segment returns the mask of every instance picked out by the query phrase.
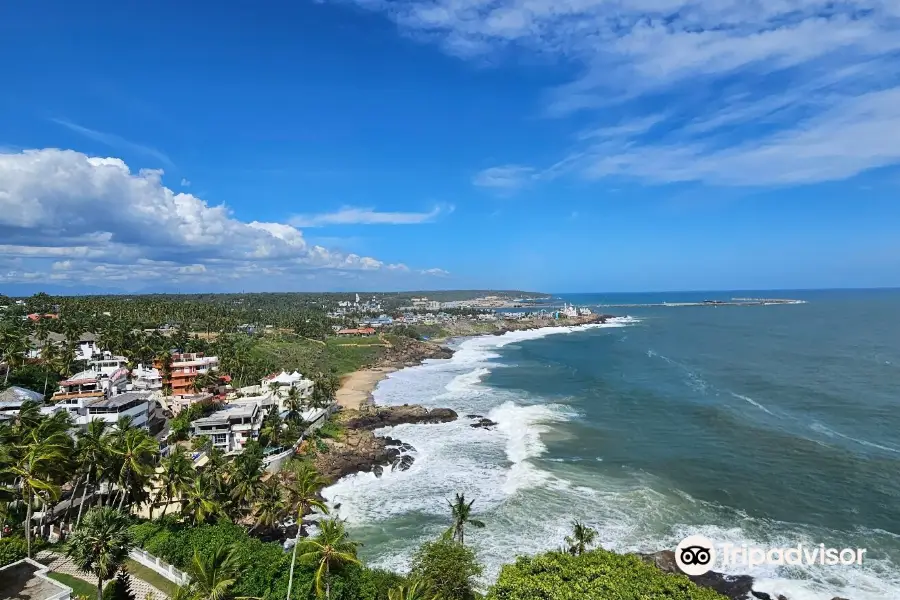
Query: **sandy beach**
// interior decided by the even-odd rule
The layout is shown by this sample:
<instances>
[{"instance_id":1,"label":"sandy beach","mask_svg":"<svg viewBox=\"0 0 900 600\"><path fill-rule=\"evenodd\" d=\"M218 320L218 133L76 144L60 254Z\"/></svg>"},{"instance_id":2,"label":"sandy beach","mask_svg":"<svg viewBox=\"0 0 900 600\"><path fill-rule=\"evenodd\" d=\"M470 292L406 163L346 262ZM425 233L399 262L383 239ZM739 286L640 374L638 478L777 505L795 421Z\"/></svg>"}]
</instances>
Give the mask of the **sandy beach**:
<instances>
[{"instance_id":1,"label":"sandy beach","mask_svg":"<svg viewBox=\"0 0 900 600\"><path fill-rule=\"evenodd\" d=\"M359 370L347 375L342 381L341 386L336 393L336 400L339 406L345 409L359 409L361 405L370 402L372 392L378 383L390 373L398 370L393 367L375 367L375 368Z\"/></svg>"}]
</instances>

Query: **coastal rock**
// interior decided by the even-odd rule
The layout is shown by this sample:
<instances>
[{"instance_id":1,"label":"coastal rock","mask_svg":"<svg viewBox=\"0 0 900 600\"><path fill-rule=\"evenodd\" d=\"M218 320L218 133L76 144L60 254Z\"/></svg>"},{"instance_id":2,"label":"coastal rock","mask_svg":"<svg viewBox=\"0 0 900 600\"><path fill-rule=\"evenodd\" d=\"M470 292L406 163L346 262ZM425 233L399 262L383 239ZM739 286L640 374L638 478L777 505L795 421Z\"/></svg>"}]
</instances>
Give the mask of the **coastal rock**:
<instances>
[{"instance_id":1,"label":"coastal rock","mask_svg":"<svg viewBox=\"0 0 900 600\"><path fill-rule=\"evenodd\" d=\"M405 452L415 452L416 450L411 444L407 443L401 443L398 447L400 451Z\"/></svg>"},{"instance_id":2,"label":"coastal rock","mask_svg":"<svg viewBox=\"0 0 900 600\"><path fill-rule=\"evenodd\" d=\"M376 467L383 467L391 464L400 457L400 451L395 447L388 447L384 439L376 436L369 431L363 430L349 430L341 443L334 440L324 440L329 450L316 455L315 462L315 467L327 480L334 481L348 475L360 472L374 472Z\"/></svg>"},{"instance_id":3,"label":"coastal rock","mask_svg":"<svg viewBox=\"0 0 900 600\"><path fill-rule=\"evenodd\" d=\"M383 472L383 467L380 465L375 465L372 469L373 474L377 477L379 478L382 476Z\"/></svg>"},{"instance_id":4,"label":"coastal rock","mask_svg":"<svg viewBox=\"0 0 900 600\"><path fill-rule=\"evenodd\" d=\"M387 436L382 437L385 441L385 445L390 447L395 446L397 447L402 446L403 442L401 440Z\"/></svg>"},{"instance_id":5,"label":"coastal rock","mask_svg":"<svg viewBox=\"0 0 900 600\"><path fill-rule=\"evenodd\" d=\"M711 571L699 576L688 576L694 583L702 587L710 588L732 600L751 600L753 578L747 575L731 576ZM658 567L662 571L669 573L682 574L676 563L674 551L665 550L656 553L639 555L643 560ZM765 600L766 596L755 596L761 600Z\"/></svg>"},{"instance_id":6,"label":"coastal rock","mask_svg":"<svg viewBox=\"0 0 900 600\"><path fill-rule=\"evenodd\" d=\"M473 414L468 414L467 413L466 418L473 419L479 419L484 418L483 415Z\"/></svg>"},{"instance_id":7,"label":"coastal rock","mask_svg":"<svg viewBox=\"0 0 900 600\"><path fill-rule=\"evenodd\" d=\"M352 411L347 413L344 422L347 428L358 430L370 430L403 424L442 423L456 420L458 416L455 411L445 408L437 408L429 410L417 405L405 405L392 407L384 407L362 412Z\"/></svg>"},{"instance_id":8,"label":"coastal rock","mask_svg":"<svg viewBox=\"0 0 900 600\"><path fill-rule=\"evenodd\" d=\"M470 424L470 427L477 428L491 428L497 425L497 423L487 418L481 417L476 423Z\"/></svg>"},{"instance_id":9,"label":"coastal rock","mask_svg":"<svg viewBox=\"0 0 900 600\"><path fill-rule=\"evenodd\" d=\"M414 458L409 455L404 455L399 458L393 461L392 466L395 470L406 471L411 467L414 462Z\"/></svg>"}]
</instances>

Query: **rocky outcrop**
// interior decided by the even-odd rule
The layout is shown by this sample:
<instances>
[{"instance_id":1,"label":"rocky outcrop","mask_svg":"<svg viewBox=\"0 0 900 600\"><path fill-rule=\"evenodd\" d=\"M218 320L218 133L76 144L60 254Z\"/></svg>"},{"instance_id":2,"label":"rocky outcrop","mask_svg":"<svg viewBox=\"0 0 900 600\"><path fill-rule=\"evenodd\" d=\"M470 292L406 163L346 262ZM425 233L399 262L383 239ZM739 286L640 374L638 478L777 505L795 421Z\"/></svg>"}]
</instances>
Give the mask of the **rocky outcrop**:
<instances>
[{"instance_id":1,"label":"rocky outcrop","mask_svg":"<svg viewBox=\"0 0 900 600\"><path fill-rule=\"evenodd\" d=\"M325 440L327 451L317 453L315 460L315 467L328 481L335 481L345 476L361 472L371 472L377 468L376 476L380 474L382 468L391 464L401 456L399 448L386 446L385 439L374 435L371 431L363 430L349 430L340 442L331 439Z\"/></svg>"},{"instance_id":2,"label":"rocky outcrop","mask_svg":"<svg viewBox=\"0 0 900 600\"><path fill-rule=\"evenodd\" d=\"M369 430L404 424L444 423L456 420L458 416L456 412L450 409L442 408L437 408L429 410L417 405L404 405L392 407L383 407L362 411L348 411L342 414L342 419L347 428L358 430Z\"/></svg>"},{"instance_id":3,"label":"rocky outcrop","mask_svg":"<svg viewBox=\"0 0 900 600\"><path fill-rule=\"evenodd\" d=\"M475 428L491 428L497 425L497 423L487 418L482 417L477 419L475 423L470 424L470 427Z\"/></svg>"},{"instance_id":4,"label":"rocky outcrop","mask_svg":"<svg viewBox=\"0 0 900 600\"><path fill-rule=\"evenodd\" d=\"M760 600L776 600L767 594L757 595L762 593L752 591L753 578L745 575L739 576L730 576L711 571L703 575L697 576L687 576L697 585L712 589L733 600L752 600L753 595ZM656 566L661 570L668 573L683 574L677 565L674 552L670 550L666 550L655 553L640 555L643 560Z\"/></svg>"},{"instance_id":5,"label":"rocky outcrop","mask_svg":"<svg viewBox=\"0 0 900 600\"><path fill-rule=\"evenodd\" d=\"M426 359L447 359L452 357L453 350L435 343L405 338L400 338L395 340L393 344L385 350L384 354L379 362L381 366L400 368L418 365Z\"/></svg>"}]
</instances>

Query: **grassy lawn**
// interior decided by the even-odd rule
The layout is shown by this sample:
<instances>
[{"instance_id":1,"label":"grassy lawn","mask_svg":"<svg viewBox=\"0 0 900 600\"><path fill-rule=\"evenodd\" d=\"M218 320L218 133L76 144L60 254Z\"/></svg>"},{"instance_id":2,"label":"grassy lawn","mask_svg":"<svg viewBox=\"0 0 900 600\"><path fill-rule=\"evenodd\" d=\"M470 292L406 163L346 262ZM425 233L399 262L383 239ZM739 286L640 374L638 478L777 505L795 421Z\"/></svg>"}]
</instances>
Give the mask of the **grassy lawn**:
<instances>
[{"instance_id":1,"label":"grassy lawn","mask_svg":"<svg viewBox=\"0 0 900 600\"><path fill-rule=\"evenodd\" d=\"M173 596L178 586L154 571L142 565L131 559L127 559L125 562L129 573L133 578L140 579L155 587L170 597Z\"/></svg>"},{"instance_id":2,"label":"grassy lawn","mask_svg":"<svg viewBox=\"0 0 900 600\"><path fill-rule=\"evenodd\" d=\"M291 335L283 335L264 338L254 345L252 352L259 361L269 366L272 372L284 369L291 371L296 369L305 374L313 374L317 372L326 372L333 368L337 369L337 375L344 375L375 362L383 350L382 343L377 337L347 339L334 337L330 337L323 343Z\"/></svg>"},{"instance_id":3,"label":"grassy lawn","mask_svg":"<svg viewBox=\"0 0 900 600\"><path fill-rule=\"evenodd\" d=\"M86 581L67 574L59 573L50 571L46 576L73 589L73 596L86 596L89 598L96 598L97 592L96 583L90 583Z\"/></svg>"}]
</instances>

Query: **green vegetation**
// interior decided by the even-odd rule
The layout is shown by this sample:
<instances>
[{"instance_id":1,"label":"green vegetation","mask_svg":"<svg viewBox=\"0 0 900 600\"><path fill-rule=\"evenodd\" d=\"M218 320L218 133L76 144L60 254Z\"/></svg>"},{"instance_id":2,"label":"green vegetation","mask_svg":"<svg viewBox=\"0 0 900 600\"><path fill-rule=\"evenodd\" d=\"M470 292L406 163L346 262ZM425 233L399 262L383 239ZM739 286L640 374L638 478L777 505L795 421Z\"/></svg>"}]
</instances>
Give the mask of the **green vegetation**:
<instances>
[{"instance_id":1,"label":"green vegetation","mask_svg":"<svg viewBox=\"0 0 900 600\"><path fill-rule=\"evenodd\" d=\"M102 600L136 600L132 587L131 578L129 572L125 568L119 570L114 579L107 584L103 591Z\"/></svg>"},{"instance_id":2,"label":"green vegetation","mask_svg":"<svg viewBox=\"0 0 900 600\"><path fill-rule=\"evenodd\" d=\"M297 369L304 373L333 373L339 376L346 374L375 363L383 351L383 343L378 337L365 337L345 338L329 337L322 343L288 334L263 337L250 348L249 361L263 366L260 376L284 369Z\"/></svg>"},{"instance_id":3,"label":"green vegetation","mask_svg":"<svg viewBox=\"0 0 900 600\"><path fill-rule=\"evenodd\" d=\"M192 448L205 450L208 461L198 469L178 445L163 459L156 440L125 418L112 426L98 420L73 435L69 414L42 415L36 403L25 403L17 416L0 425L0 525L11 525L14 534L0 541L0 565L34 553L42 543L29 537L33 513L54 506L64 487L73 487L72 497L91 498L66 518L77 525L64 546L72 561L97 579L96 585L63 575L52 575L82 595L103 600L99 590L107 583L107 600L132 600L123 566L177 600L306 600L312 596L333 600L476 600L476 582L483 572L468 539L486 525L473 511L473 501L459 494L450 503L447 534L425 544L414 554L408 577L364 566L357 556L357 545L338 520L320 520L317 535L308 538L300 526L292 553L270 540L282 538L281 525L289 515L302 525L311 508L328 513L319 493L325 483L307 461L294 457L275 476L263 472L263 448L273 449L294 443L303 427L300 416L306 406L326 406L333 398L341 375L373 363L389 350L401 356L413 343L409 338L442 337L448 332L436 326L400 327L378 337L340 338L330 335L332 325L342 325L325 312L351 295L234 294L222 295L55 298L39 294L0 313L0 382L24 382L31 389L45 391L80 367L74 360L76 339L85 331L98 331L103 347L134 362L160 361L164 374L175 350L215 353L236 385L256 384L272 371L297 369L316 380L312 398L302 400L296 392L286 398L287 413L266 415L258 442L251 440L237 457L227 457L204 439L191 441ZM490 600L716 600L717 593L698 588L685 577L666 574L634 557L592 549L597 532L576 521L566 549L508 564L486 596ZM156 574L126 558L132 543L191 575L192 584L178 589ZM427 293L378 295L385 306L403 306L415 294L446 301L488 293ZM193 406L170 423L176 438L187 439L190 421L215 409L215 404ZM344 438L342 426L329 422L310 438L309 453L329 451L324 438ZM62 334L65 340L59 347L42 343L41 358L27 364L23 353L35 340L46 341L51 332ZM259 333L238 332L239 324L269 324ZM468 322L471 332L495 330L495 324ZM59 318L21 319L25 313L56 314ZM139 521L129 516L147 508L151 520ZM212 375L197 383L197 390L213 385Z\"/></svg>"},{"instance_id":4,"label":"green vegetation","mask_svg":"<svg viewBox=\"0 0 900 600\"><path fill-rule=\"evenodd\" d=\"M70 536L66 544L66 554L80 570L94 575L97 579L97 599L102 600L103 582L111 579L124 563L132 546L132 542L127 517L122 513L109 507L88 510L82 523Z\"/></svg>"},{"instance_id":5,"label":"green vegetation","mask_svg":"<svg viewBox=\"0 0 900 600\"><path fill-rule=\"evenodd\" d=\"M423 587L445 600L472 600L476 599L475 581L482 573L483 569L479 563L473 550L445 537L435 541L425 543L416 553L413 558L411 573L411 578L422 583Z\"/></svg>"},{"instance_id":6,"label":"green vegetation","mask_svg":"<svg viewBox=\"0 0 900 600\"><path fill-rule=\"evenodd\" d=\"M579 555L559 552L552 552L531 558L520 557L514 564L504 566L497 582L489 591L486 600L628 600L643 599L690 600L722 600L722 596L712 590L700 588L691 582L686 576L666 574L634 555L622 555L599 549Z\"/></svg>"},{"instance_id":7,"label":"green vegetation","mask_svg":"<svg viewBox=\"0 0 900 600\"><path fill-rule=\"evenodd\" d=\"M46 576L73 589L73 597L83 596L89 598L96 597L97 591L95 586L82 579L64 573L50 572Z\"/></svg>"},{"instance_id":8,"label":"green vegetation","mask_svg":"<svg viewBox=\"0 0 900 600\"><path fill-rule=\"evenodd\" d=\"M8 537L0 539L0 567L22 559L27 556L27 544L24 537Z\"/></svg>"}]
</instances>

